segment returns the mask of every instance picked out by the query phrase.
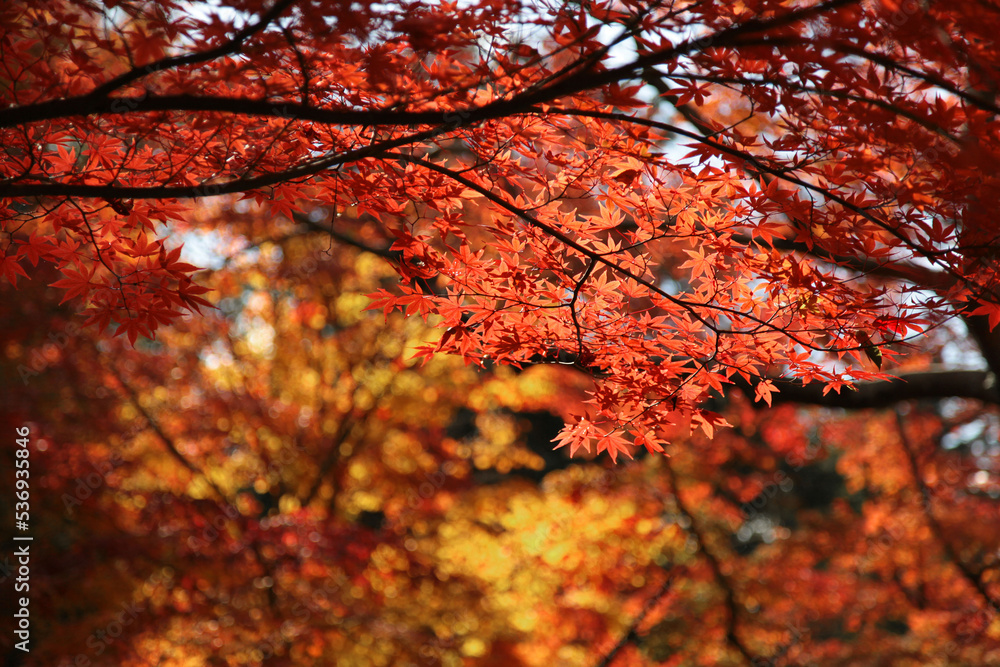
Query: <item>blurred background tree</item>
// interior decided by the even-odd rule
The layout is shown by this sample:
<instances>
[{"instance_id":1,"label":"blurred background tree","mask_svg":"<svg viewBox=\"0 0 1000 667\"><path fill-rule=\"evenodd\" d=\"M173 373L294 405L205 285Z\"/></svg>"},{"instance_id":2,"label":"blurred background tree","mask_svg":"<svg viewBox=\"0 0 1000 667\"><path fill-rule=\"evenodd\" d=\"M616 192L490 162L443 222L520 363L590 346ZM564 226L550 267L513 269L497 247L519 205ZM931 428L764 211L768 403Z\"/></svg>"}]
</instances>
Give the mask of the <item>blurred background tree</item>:
<instances>
[{"instance_id":1,"label":"blurred background tree","mask_svg":"<svg viewBox=\"0 0 1000 667\"><path fill-rule=\"evenodd\" d=\"M6 665L91 665L1000 665L1000 522L996 169L1000 161L996 92L1000 15L975 3L804 3L482 2L475 5L305 2L52 2L0 6L3 104L0 108L0 378L3 469L14 470L16 427L31 429L31 653L0 634ZM16 565L5 553L0 576L10 586ZM3 494L0 513L13 514L13 494Z\"/></svg>"}]
</instances>

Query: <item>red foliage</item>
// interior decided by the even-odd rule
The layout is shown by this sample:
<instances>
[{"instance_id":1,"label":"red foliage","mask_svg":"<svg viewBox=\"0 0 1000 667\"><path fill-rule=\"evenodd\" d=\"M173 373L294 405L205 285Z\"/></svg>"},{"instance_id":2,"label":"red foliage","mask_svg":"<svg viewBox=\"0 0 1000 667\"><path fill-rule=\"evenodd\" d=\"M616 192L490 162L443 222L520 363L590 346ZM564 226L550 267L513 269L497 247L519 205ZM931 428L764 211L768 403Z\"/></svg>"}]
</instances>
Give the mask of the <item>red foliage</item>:
<instances>
[{"instance_id":1,"label":"red foliage","mask_svg":"<svg viewBox=\"0 0 1000 667\"><path fill-rule=\"evenodd\" d=\"M971 662L996 660L995 474L997 452L984 436L976 471L942 484L942 470L962 458L940 443L971 423L994 435L1000 366L1000 230L993 205L1000 194L1000 13L977 2L641 2L637 0L336 3L300 0L78 2L52 0L0 6L0 273L5 293L26 295L22 314L58 337L48 341L16 322L3 349L10 379L21 383L66 362L98 400L96 378L120 397L95 417L116 425L142 414L173 461L156 469L169 493L146 478L111 501L129 530L148 535L176 496L185 506L161 526L179 545L149 547L146 556L191 566L201 557L223 564L212 581L189 574L161 604L180 614L206 614L224 595L232 567L254 568L256 580L227 629L255 620L256 593L286 612L272 587L318 581L315 559L336 560L346 595L316 611L348 643L337 617L373 618L412 579L446 600L430 562L452 547L444 530L430 558L403 529L392 539L349 525L367 501L391 519L405 502L387 490L410 465L353 467L350 424L397 419L380 400L391 385L337 360L364 352L382 376L407 377L400 392L427 409L425 431L378 444L461 466L493 456L444 438L448 420L410 367L415 356L434 370L446 353L501 375L548 364L578 375L552 408L568 417L556 446L657 472L649 498L621 495L644 519L614 524L607 532L652 531L656 512L671 512L689 535L663 552L688 553L695 591L671 592L662 571L638 577L658 594L629 597L630 631L659 634L641 653L606 643L606 661L752 663L758 653L849 663L849 636L881 641L904 626L920 640L890 642L879 660L906 661L941 647L925 628L942 622ZM229 465L216 450L245 446L263 467L300 425L289 405L340 415L311 434L310 483L227 468L229 487L201 471ZM783 483L794 458L845 484L817 515L805 495L776 510L768 528L733 509ZM726 561L729 518L748 540L789 540L789 578L766 554L735 577ZM783 600L774 600L757 641L736 627L760 608L769 585L806 600L815 641L808 649ZM782 401L842 408L885 408L906 399L945 402L898 409L897 420L787 416ZM605 580L583 566L574 586L524 595L572 608L574 597L628 588L618 569ZM565 629L519 652L514 634L490 630L498 656L575 655ZM388 259L398 283L343 251L299 250L291 240L311 234ZM319 661L335 652L314 620L301 625L300 647L281 654ZM676 594L706 613L706 629L689 639L664 606ZM457 501L450 487L412 507L422 519L466 527L468 517L441 519ZM591 609L566 612L592 644L613 637L606 614ZM239 504L239 517L219 541L191 546L205 519ZM369 480L351 511L317 507L320 492ZM184 260L184 243L230 256L214 275ZM374 309L400 340L345 332ZM172 419L163 395L212 416L203 428ZM885 531L902 547L892 555L849 560ZM313 387L348 387L352 398L298 396L295 384L307 376ZM64 489L84 463L53 460L52 488ZM426 642L453 640L440 624L414 630L409 616L398 624ZM442 651L470 662L485 655L480 637ZM214 427L236 414L245 442L226 444ZM259 271L230 265L240 244L258 248ZM467 409L468 375L456 387L441 410ZM373 623L370 635L405 648L405 632ZM574 560L555 547L538 558L548 567L574 569ZM375 584L360 563L380 559L389 584ZM334 302L333 291L364 284L368 297ZM823 429L843 458L809 449ZM959 609L970 596L986 615L964 624ZM223 631L243 649L271 635ZM421 335L398 312L438 328L439 337ZM884 479L873 479L871 467L895 447ZM55 405L74 403L46 380L46 400ZM493 443L514 441L517 428L495 425ZM272 491L286 503L275 511L254 505ZM99 360L108 353L133 365L113 371ZM306 261L338 277L336 285L323 283ZM242 389L229 371L247 358ZM852 428L869 434L864 446L851 447ZM317 556L293 563L304 544ZM532 379L550 390L566 380ZM588 395L576 401L581 373ZM627 558L657 558L634 548Z\"/></svg>"}]
</instances>

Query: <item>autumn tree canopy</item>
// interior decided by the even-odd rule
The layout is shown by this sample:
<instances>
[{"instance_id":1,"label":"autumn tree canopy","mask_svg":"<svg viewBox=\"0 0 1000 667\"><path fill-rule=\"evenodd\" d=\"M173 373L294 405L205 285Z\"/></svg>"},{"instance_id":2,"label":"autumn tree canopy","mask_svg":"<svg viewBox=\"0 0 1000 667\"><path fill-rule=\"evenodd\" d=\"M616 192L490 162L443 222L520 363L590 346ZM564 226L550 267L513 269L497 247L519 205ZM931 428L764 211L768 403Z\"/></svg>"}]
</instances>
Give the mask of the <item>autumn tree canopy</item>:
<instances>
[{"instance_id":1,"label":"autumn tree canopy","mask_svg":"<svg viewBox=\"0 0 1000 667\"><path fill-rule=\"evenodd\" d=\"M183 640L191 659L329 664L334 655L458 664L492 657L500 664L696 664L849 661L877 644L883 659L988 664L998 652L997 407L1000 402L1000 228L993 214L1000 189L1000 11L975 2L548 2L378 3L289 0L114 2L54 0L0 6L0 252L6 311L4 382L19 389L6 420L42 419L31 405L47 405L48 437L73 455L44 458L53 516L75 512L78 480L101 468L94 499L117 523L105 526L93 509L63 542L67 561L131 535L119 565L77 559L75 567L132 589L157 613L140 615L130 640L100 646L132 663ZM81 646L94 635L81 619L108 613L113 603L87 596L58 608ZM571 464L523 437L542 433L585 463ZM606 478L593 454L642 459ZM456 630L455 619L478 604L486 611ZM416 474L432 491L406 495ZM882 412L811 412L798 405ZM573 517L587 517L589 532L574 531Z\"/></svg>"},{"instance_id":2,"label":"autumn tree canopy","mask_svg":"<svg viewBox=\"0 0 1000 667\"><path fill-rule=\"evenodd\" d=\"M892 3L642 3L413 5L274 3L125 3L103 8L84 3L11 3L4 10L6 108L2 109L5 277L14 282L38 261L54 262L63 276L53 284L87 306L87 324L138 337L208 304L189 264L148 234L162 224L185 230L184 208L204 198L236 193L271 212L276 227L303 219L339 233L390 238L403 284L375 296L374 307L436 317L445 334L435 348L485 365L566 359L599 376L592 409L563 434L561 443L618 454L635 445L662 450L661 430L684 415L709 432L722 421L699 405L734 379L755 382L757 397L768 402L781 376L843 392L846 382L883 377L862 363L865 354L892 362L916 336L963 316L980 339L999 323L994 202L996 193L995 15L970 2L944 8Z\"/></svg>"}]
</instances>

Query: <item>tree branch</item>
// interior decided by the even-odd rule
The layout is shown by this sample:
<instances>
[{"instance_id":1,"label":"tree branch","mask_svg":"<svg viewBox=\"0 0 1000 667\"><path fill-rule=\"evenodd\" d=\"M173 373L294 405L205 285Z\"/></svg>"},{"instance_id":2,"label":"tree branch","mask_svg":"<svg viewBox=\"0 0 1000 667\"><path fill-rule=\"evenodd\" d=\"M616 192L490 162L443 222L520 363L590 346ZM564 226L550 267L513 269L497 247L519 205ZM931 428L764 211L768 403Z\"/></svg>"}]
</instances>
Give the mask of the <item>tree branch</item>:
<instances>
[{"instance_id":1,"label":"tree branch","mask_svg":"<svg viewBox=\"0 0 1000 667\"><path fill-rule=\"evenodd\" d=\"M809 404L833 408L859 409L888 407L905 400L938 400L948 398L964 398L978 400L989 404L1000 405L1000 389L997 385L997 378L992 372L983 370L953 370L906 373L892 380L855 383L855 390L844 389L839 392L824 393L825 387L821 382L804 385L799 380L771 379L781 393L772 394L772 403L792 403ZM734 375L734 385L749 395L753 395L754 384Z\"/></svg>"},{"instance_id":2,"label":"tree branch","mask_svg":"<svg viewBox=\"0 0 1000 667\"><path fill-rule=\"evenodd\" d=\"M628 628L617 643L606 653L595 667L610 667L615 658L624 647L636 638L636 631L659 601L670 591L675 579L675 573L671 572L660 588L647 600L639 614L633 619Z\"/></svg>"},{"instance_id":3,"label":"tree branch","mask_svg":"<svg viewBox=\"0 0 1000 667\"><path fill-rule=\"evenodd\" d=\"M726 607L726 641L742 655L746 663L750 665L755 665L755 655L737 634L739 607L735 591L729 579L723 572L718 558L709 548L704 536L695 517L682 498L677 476L672 466L670 458L665 458L665 469L678 511L688 520L687 530L695 540L699 551L707 562L717 585L722 591L725 597Z\"/></svg>"},{"instance_id":4,"label":"tree branch","mask_svg":"<svg viewBox=\"0 0 1000 667\"><path fill-rule=\"evenodd\" d=\"M179 94L118 97L93 97L89 95L67 98L0 110L0 127L9 127L37 121L105 114L118 115L171 111L196 112L213 112L267 118L282 118L329 125L379 127L388 125L393 127L446 124L452 113L439 111L413 111L386 109L351 110L347 109L327 109L290 101L204 95ZM499 105L488 105L483 107L452 112L466 123L475 122L504 115L511 115L511 109L498 109Z\"/></svg>"},{"instance_id":5,"label":"tree branch","mask_svg":"<svg viewBox=\"0 0 1000 667\"><path fill-rule=\"evenodd\" d=\"M85 197L109 199L144 199L199 198L238 193L272 186L313 176L337 166L368 158L377 157L389 150L433 138L437 135L451 131L451 127L438 127L340 153L334 153L309 161L287 170L215 183L209 182L191 186L150 185L142 186L93 185L76 183L50 182L21 184L10 181L0 181L0 198L33 197Z\"/></svg>"},{"instance_id":6,"label":"tree branch","mask_svg":"<svg viewBox=\"0 0 1000 667\"><path fill-rule=\"evenodd\" d=\"M187 65L207 62L240 51L248 38L264 29L286 9L297 0L279 0L268 11L262 14L259 22L245 26L230 39L214 48L181 56L166 57L142 66L137 66L94 89L89 95L95 98L106 98L108 94L150 74L159 71Z\"/></svg>"},{"instance_id":7,"label":"tree branch","mask_svg":"<svg viewBox=\"0 0 1000 667\"><path fill-rule=\"evenodd\" d=\"M946 556L960 572L964 579L973 587L986 603L987 608L996 609L998 605L989 592L986 581L977 573L958 555L934 514L931 499L931 492L924 481L923 474L917 456L906 432L903 415L896 410L896 420L899 439L910 466L910 471L920 492L921 505L926 518L936 538L943 548Z\"/></svg>"}]
</instances>

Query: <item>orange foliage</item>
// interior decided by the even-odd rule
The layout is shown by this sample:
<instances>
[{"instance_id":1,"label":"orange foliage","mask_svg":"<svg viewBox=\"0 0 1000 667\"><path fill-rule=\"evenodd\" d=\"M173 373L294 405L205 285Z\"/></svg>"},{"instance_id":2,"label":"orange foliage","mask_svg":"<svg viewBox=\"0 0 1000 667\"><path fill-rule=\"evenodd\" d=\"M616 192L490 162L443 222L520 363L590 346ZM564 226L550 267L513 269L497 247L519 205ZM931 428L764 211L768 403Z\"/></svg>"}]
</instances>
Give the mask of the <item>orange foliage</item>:
<instances>
[{"instance_id":1,"label":"orange foliage","mask_svg":"<svg viewBox=\"0 0 1000 667\"><path fill-rule=\"evenodd\" d=\"M1000 664L1000 425L1000 325L998 196L1000 13L977 2L640 2L636 0L337 3L299 0L46 2L0 6L0 282L3 455L12 480L31 480L31 652L3 634L10 665L619 665ZM0 508L24 511L9 492Z\"/></svg>"}]
</instances>

